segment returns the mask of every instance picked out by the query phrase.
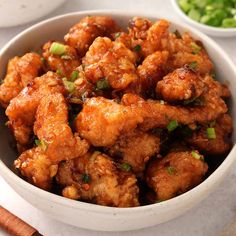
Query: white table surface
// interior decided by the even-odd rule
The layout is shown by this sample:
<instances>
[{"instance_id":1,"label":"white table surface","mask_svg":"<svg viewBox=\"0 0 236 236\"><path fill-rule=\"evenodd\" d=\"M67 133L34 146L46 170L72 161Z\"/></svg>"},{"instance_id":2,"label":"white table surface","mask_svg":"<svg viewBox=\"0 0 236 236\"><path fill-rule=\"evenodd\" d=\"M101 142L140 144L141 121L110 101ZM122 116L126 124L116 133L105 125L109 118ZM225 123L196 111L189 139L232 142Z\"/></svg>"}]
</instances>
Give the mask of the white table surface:
<instances>
[{"instance_id":1,"label":"white table surface","mask_svg":"<svg viewBox=\"0 0 236 236\"><path fill-rule=\"evenodd\" d=\"M122 236L129 236L133 235L138 236L144 235L167 236L218 236L225 226L227 224L236 218L236 163L232 167L227 177L220 187L199 205L180 217L171 221L157 226L136 231L122 232ZM13 189L0 177L0 204L36 228L45 236L73 236L77 235L90 236L102 236L113 235L111 236L121 235L121 233L98 232L81 229L67 225L51 219L47 217L41 212L29 204L23 199L15 193ZM69 12L82 10L97 9L115 9L138 10L148 13L149 12L164 16L173 20L180 20L173 10L169 0L164 1L162 0L68 0L65 4L45 18ZM14 36L32 24L8 28L0 28L0 48ZM236 65L236 37L226 39L214 38L233 60ZM0 235L8 235L0 230Z\"/></svg>"}]
</instances>

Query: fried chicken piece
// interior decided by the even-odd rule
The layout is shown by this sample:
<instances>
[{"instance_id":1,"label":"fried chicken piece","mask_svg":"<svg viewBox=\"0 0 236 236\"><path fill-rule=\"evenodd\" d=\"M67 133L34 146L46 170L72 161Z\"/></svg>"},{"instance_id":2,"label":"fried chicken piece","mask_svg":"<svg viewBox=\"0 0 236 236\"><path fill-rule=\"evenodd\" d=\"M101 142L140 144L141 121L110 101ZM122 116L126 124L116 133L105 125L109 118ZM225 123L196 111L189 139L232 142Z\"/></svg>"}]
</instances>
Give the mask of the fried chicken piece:
<instances>
[{"instance_id":1,"label":"fried chicken piece","mask_svg":"<svg viewBox=\"0 0 236 236\"><path fill-rule=\"evenodd\" d=\"M67 160L79 157L87 153L89 146L85 140L81 140L77 133L74 136L68 124L68 111L65 99L61 93L54 93L42 98L36 112L36 120L34 124L34 133L39 138L38 147L24 151L15 162L15 167L20 170L21 174L27 178L32 183L40 188L49 190L51 188L52 178L56 175L59 161Z\"/></svg>"},{"instance_id":2,"label":"fried chicken piece","mask_svg":"<svg viewBox=\"0 0 236 236\"><path fill-rule=\"evenodd\" d=\"M83 57L88 49L89 47L98 36L105 36L110 37L111 33L119 31L119 27L118 27L113 19L107 16L89 16L80 20L80 22L73 26L65 36L64 38L67 44L72 47L76 48L76 49L78 53L79 57Z\"/></svg>"},{"instance_id":3,"label":"fried chicken piece","mask_svg":"<svg viewBox=\"0 0 236 236\"><path fill-rule=\"evenodd\" d=\"M168 60L169 56L169 55L168 51L156 51L156 52L150 55L145 58L141 65L139 65L137 69L139 77L140 77L142 89L143 91L147 91L147 94L151 92L149 91L154 89L158 81L161 80L166 73L166 64Z\"/></svg>"},{"instance_id":4,"label":"fried chicken piece","mask_svg":"<svg viewBox=\"0 0 236 236\"><path fill-rule=\"evenodd\" d=\"M77 117L75 121L75 126L80 135L87 140L94 146L112 146L120 135L134 129L139 125L141 129L146 131L157 127L164 128L173 120L177 120L179 124L189 125L190 124L199 123L203 124L210 121L227 112L227 107L223 100L212 92L204 94L205 103L203 106L195 107L187 107L175 106L167 104L163 104L158 101L152 100L145 100L138 96L133 94L125 94L122 99L122 104L118 104L112 100L106 99L102 97L87 99L82 110Z\"/></svg>"},{"instance_id":5,"label":"fried chicken piece","mask_svg":"<svg viewBox=\"0 0 236 236\"><path fill-rule=\"evenodd\" d=\"M49 66L49 70L52 71L56 72L63 77L65 77L70 78L72 73L80 64L80 62L78 58L76 50L72 47L67 45L63 45L65 46L65 53L64 51L63 55L57 55L50 52L50 49L53 43L56 43L51 41L50 41L43 45L43 56L46 60L46 61ZM58 43L60 42L55 42Z\"/></svg>"},{"instance_id":6,"label":"fried chicken piece","mask_svg":"<svg viewBox=\"0 0 236 236\"><path fill-rule=\"evenodd\" d=\"M131 130L136 128L137 124L142 123L143 119L136 110L138 110L130 106L123 106L119 104L112 100L106 99L102 97L94 97L86 100L84 104L83 109L78 115L75 121L75 125L76 129L82 137L89 141L92 145L97 146L106 146L113 145L121 133L125 133Z\"/></svg>"},{"instance_id":7,"label":"fried chicken piece","mask_svg":"<svg viewBox=\"0 0 236 236\"><path fill-rule=\"evenodd\" d=\"M125 207L133 207L139 205L138 196L139 190L136 184L137 181L135 175L131 172L123 171L113 162L111 158L106 155L99 152L94 152L93 154L89 153L81 157L65 162L60 163L56 179L58 183L66 187L63 191L63 196L75 199L79 199L106 206Z\"/></svg>"},{"instance_id":8,"label":"fried chicken piece","mask_svg":"<svg viewBox=\"0 0 236 236\"><path fill-rule=\"evenodd\" d=\"M35 114L40 101L43 97L55 92L60 92L65 94L65 89L62 83L57 74L49 72L44 75L36 78L13 99L11 101L9 105L6 110L6 114L9 120L8 125L12 130L14 134L15 138L17 142L19 151L26 146L29 142L31 133L32 133L33 124L35 120Z\"/></svg>"},{"instance_id":9,"label":"fried chicken piece","mask_svg":"<svg viewBox=\"0 0 236 236\"><path fill-rule=\"evenodd\" d=\"M39 75L40 71L42 68L42 64L41 59L39 55L35 53L28 53L21 57L15 57L9 61L6 75L4 79L2 84L0 86L0 103L5 109L9 104L10 100L17 96L23 88L33 81L33 79Z\"/></svg>"},{"instance_id":10,"label":"fried chicken piece","mask_svg":"<svg viewBox=\"0 0 236 236\"><path fill-rule=\"evenodd\" d=\"M178 37L174 34L169 32L168 37L163 37L161 43L161 49L169 51L170 55L170 59L168 63L169 71L179 68L185 65L186 64L191 64L192 62L196 62L196 71L202 74L210 73L213 69L213 64L210 59L208 55L201 42L195 40L191 37L189 33L185 33L181 36L183 37Z\"/></svg>"},{"instance_id":11,"label":"fried chicken piece","mask_svg":"<svg viewBox=\"0 0 236 236\"><path fill-rule=\"evenodd\" d=\"M188 100L192 100L198 97L203 93L205 89L204 87L205 85L201 78L192 70L185 66L186 67L179 68L165 76L162 80L157 83L156 90L157 94L161 96L164 100L170 102Z\"/></svg>"},{"instance_id":12,"label":"fried chicken piece","mask_svg":"<svg viewBox=\"0 0 236 236\"><path fill-rule=\"evenodd\" d=\"M131 169L135 172L142 172L145 168L146 163L147 163L151 156L155 155L155 154L159 153L160 149L160 138L151 134L152 133L143 132L138 130L134 130L134 131L121 135L118 139L113 146L107 147L109 154L113 157L119 159L124 163L128 163L133 168Z\"/></svg>"},{"instance_id":13,"label":"fried chicken piece","mask_svg":"<svg viewBox=\"0 0 236 236\"><path fill-rule=\"evenodd\" d=\"M81 140L78 134L73 135L72 131L68 123L68 110L67 105L65 99L61 93L54 93L47 96L48 97L43 97L41 100L36 113L36 120L34 124L34 132L40 140L42 142L45 144L45 153L51 161L53 163L58 163L63 160L72 159L85 154L89 147L88 143L84 140Z\"/></svg>"},{"instance_id":14,"label":"fried chicken piece","mask_svg":"<svg viewBox=\"0 0 236 236\"><path fill-rule=\"evenodd\" d=\"M149 187L155 191L156 195L156 200L166 200L175 197L175 196L185 192L194 187L202 181L205 174L206 174L208 167L206 163L202 159L203 157L196 151L187 151L185 152L172 152L170 153L162 159L151 162L147 169L146 174L146 181Z\"/></svg>"},{"instance_id":15,"label":"fried chicken piece","mask_svg":"<svg viewBox=\"0 0 236 236\"><path fill-rule=\"evenodd\" d=\"M174 120L178 121L179 124L188 125L196 123L205 124L205 123L215 119L221 115L227 112L228 109L224 101L216 94L212 91L208 90L201 96L204 100L204 105L200 106L192 107L172 106L174 105L164 104L155 100L150 100L152 99L146 101L138 96L133 94L125 94L122 99L122 104L128 106L132 106L134 110L138 113L137 108L141 112L140 116L143 117L143 122L138 126L143 130L149 130L157 127L162 128L166 128L170 121Z\"/></svg>"},{"instance_id":16,"label":"fried chicken piece","mask_svg":"<svg viewBox=\"0 0 236 236\"><path fill-rule=\"evenodd\" d=\"M138 82L138 77L136 73L135 63L136 57L134 53L127 48L122 43L114 42L108 38L97 37L91 46L83 59L83 64L85 67L85 74L86 78L95 84L100 80L106 78L112 88L121 90L127 88L130 84Z\"/></svg>"},{"instance_id":17,"label":"fried chicken piece","mask_svg":"<svg viewBox=\"0 0 236 236\"><path fill-rule=\"evenodd\" d=\"M232 146L232 142L231 142L230 138L233 128L232 122L232 118L227 114L224 114L217 119L216 122L211 122L208 126L207 124L201 127L201 129L193 133L193 136L185 140L187 141L187 142L203 152L204 153L212 155L219 155L224 154L228 152ZM216 137L212 139L208 138L207 132L207 128L210 128L208 127L212 127L214 128Z\"/></svg>"},{"instance_id":18,"label":"fried chicken piece","mask_svg":"<svg viewBox=\"0 0 236 236\"><path fill-rule=\"evenodd\" d=\"M57 170L57 165L52 165L51 161L48 158L45 154L41 152L40 148L34 148L26 151L21 154L17 160L15 160L14 165L20 172L22 176L26 177L27 181L43 189L48 190L51 188L51 181Z\"/></svg>"}]
</instances>

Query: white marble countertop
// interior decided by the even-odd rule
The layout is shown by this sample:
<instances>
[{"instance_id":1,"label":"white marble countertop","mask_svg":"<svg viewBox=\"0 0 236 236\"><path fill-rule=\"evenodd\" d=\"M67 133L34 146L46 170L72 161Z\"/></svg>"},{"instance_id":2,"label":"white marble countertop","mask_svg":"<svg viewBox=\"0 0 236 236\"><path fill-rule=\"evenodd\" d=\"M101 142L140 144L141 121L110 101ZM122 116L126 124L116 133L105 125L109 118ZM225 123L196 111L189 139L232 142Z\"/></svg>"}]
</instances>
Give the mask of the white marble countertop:
<instances>
[{"instance_id":1,"label":"white marble countertop","mask_svg":"<svg viewBox=\"0 0 236 236\"><path fill-rule=\"evenodd\" d=\"M171 221L157 226L136 231L122 232L123 236L129 236L133 235L138 236L144 235L167 236L218 236L225 226L231 221L236 220L236 170L236 163L232 167L227 177L220 187L199 205L180 217ZM0 184L1 188L0 195L0 204L36 228L45 236L73 236L77 235L90 236L105 236L109 235L116 236L120 235L121 233L116 233L98 232L81 229L64 224L48 218L44 214L33 207L15 193L0 176ZM156 0L72 0L68 0L65 4L45 18L73 11L96 9L115 9L138 10L148 13L155 13L173 20L180 20L173 10L170 1ZM0 48L19 32L31 25L31 24L21 26L8 28L0 28ZM219 45L226 51L236 64L236 38L222 39L214 38ZM0 235L8 235L0 230Z\"/></svg>"}]
</instances>

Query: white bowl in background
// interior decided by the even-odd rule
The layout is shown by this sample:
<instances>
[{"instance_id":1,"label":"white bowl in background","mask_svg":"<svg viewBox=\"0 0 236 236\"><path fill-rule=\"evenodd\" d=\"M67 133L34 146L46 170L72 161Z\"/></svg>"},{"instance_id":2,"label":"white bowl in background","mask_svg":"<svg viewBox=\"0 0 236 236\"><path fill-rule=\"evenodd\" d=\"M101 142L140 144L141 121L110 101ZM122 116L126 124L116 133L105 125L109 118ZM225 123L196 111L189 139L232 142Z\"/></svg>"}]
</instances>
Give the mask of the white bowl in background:
<instances>
[{"instance_id":1,"label":"white bowl in background","mask_svg":"<svg viewBox=\"0 0 236 236\"><path fill-rule=\"evenodd\" d=\"M7 27L19 25L27 23L46 15L61 5L66 0L54 0L50 1L46 0L1 0L0 3L0 27Z\"/></svg>"},{"instance_id":2,"label":"white bowl in background","mask_svg":"<svg viewBox=\"0 0 236 236\"><path fill-rule=\"evenodd\" d=\"M203 182L191 190L179 196L169 200L155 204L131 208L116 208L96 205L68 199L51 193L38 188L25 181L16 175L11 169L13 161L16 155L8 143L11 138L10 133L5 124L6 118L3 110L0 110L0 174L17 193L34 206L42 211L47 215L58 220L78 227L95 230L108 231L121 231L138 229L155 225L172 219L182 214L196 205L210 194L221 182L227 174L236 157L236 147L234 146L229 154L219 167ZM141 12L127 12L121 11L108 10L104 11L93 11L77 12L55 17L37 24L24 31L11 40L8 44L4 46L0 52L0 68L5 68L9 59L16 55L21 55L32 50L40 50L41 45L49 39L57 40L62 38L73 24L77 23L82 17L89 15L108 15L113 17L119 24L124 26L128 24L128 20L134 16L144 16L154 20L158 19L158 15L145 15ZM205 46L216 67L216 72L220 81L228 84L232 92L231 111L234 119L234 125L236 128L236 111L235 107L236 97L236 71L235 66L223 50L210 38L198 31L186 25L172 23L171 30L177 29L181 32L188 31L196 38L201 40ZM3 78L5 71L1 69L0 74L0 78ZM235 142L235 132L233 135L233 142Z\"/></svg>"},{"instance_id":3,"label":"white bowl in background","mask_svg":"<svg viewBox=\"0 0 236 236\"><path fill-rule=\"evenodd\" d=\"M177 2L179 0L171 0L173 7L180 18L181 18L187 23L196 28L202 32L206 34L211 36L222 37L231 37L236 36L236 28L222 28L209 26L195 21L189 17L184 13L180 7Z\"/></svg>"}]
</instances>

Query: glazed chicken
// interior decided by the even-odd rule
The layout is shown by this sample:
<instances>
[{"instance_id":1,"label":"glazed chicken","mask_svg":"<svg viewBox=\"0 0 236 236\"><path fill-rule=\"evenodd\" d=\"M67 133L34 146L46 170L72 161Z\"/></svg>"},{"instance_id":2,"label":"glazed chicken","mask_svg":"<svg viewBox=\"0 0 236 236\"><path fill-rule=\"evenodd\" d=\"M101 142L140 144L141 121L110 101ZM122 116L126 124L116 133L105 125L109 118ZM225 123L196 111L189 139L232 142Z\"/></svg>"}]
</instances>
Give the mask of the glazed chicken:
<instances>
[{"instance_id":1,"label":"glazed chicken","mask_svg":"<svg viewBox=\"0 0 236 236\"><path fill-rule=\"evenodd\" d=\"M15 57L9 61L7 72L2 84L0 86L0 104L5 108L8 106L10 101L19 94L21 90L33 81L33 79L39 75L43 65L42 64L40 55L39 55L35 53L28 53L21 57Z\"/></svg>"},{"instance_id":2,"label":"glazed chicken","mask_svg":"<svg viewBox=\"0 0 236 236\"><path fill-rule=\"evenodd\" d=\"M118 165L112 161L112 159L106 155L99 152L95 152L93 153L88 153L84 156L73 160L61 163L56 178L58 183L65 187L62 192L63 196L74 199L80 199L101 205L121 207L139 206L138 195L139 190L136 184L137 181L135 175L131 172L120 169Z\"/></svg>"},{"instance_id":3,"label":"glazed chicken","mask_svg":"<svg viewBox=\"0 0 236 236\"><path fill-rule=\"evenodd\" d=\"M32 52L10 59L5 77L0 86L0 103L4 110L8 119L7 124L15 138L18 152L14 165L20 176L36 186L71 199L112 207L135 207L166 200L182 194L199 184L214 171L229 153L233 145L231 137L233 127L228 100L231 96L228 86L216 80L213 63L201 41L195 39L187 32L182 32L172 29L170 22L163 19L153 22L145 18L135 17L129 21L126 28L121 28L110 16L87 16L70 28L64 38L45 42L39 54ZM227 83L230 78L218 78Z\"/></svg>"}]
</instances>

